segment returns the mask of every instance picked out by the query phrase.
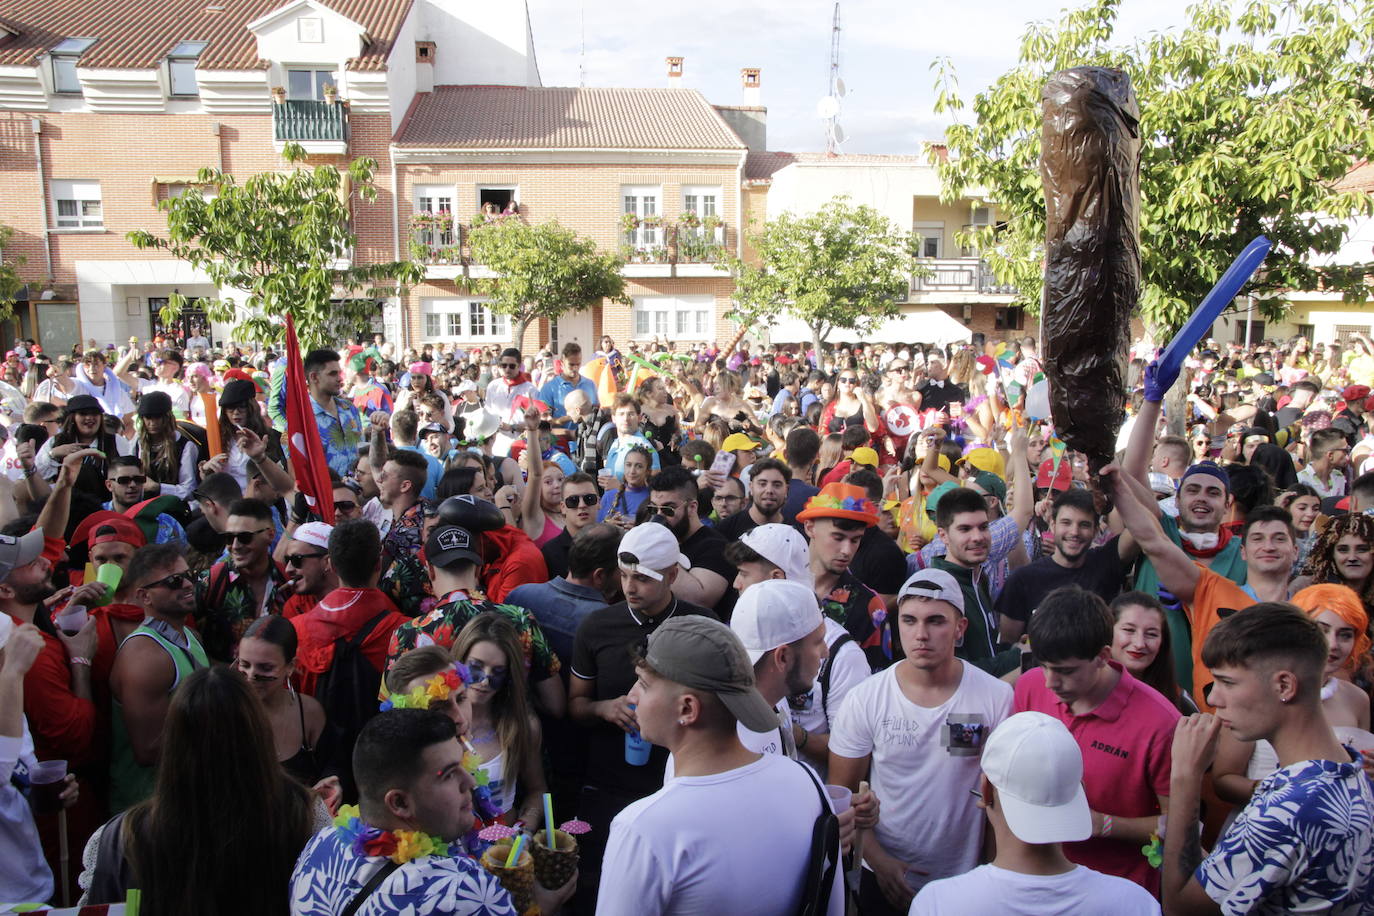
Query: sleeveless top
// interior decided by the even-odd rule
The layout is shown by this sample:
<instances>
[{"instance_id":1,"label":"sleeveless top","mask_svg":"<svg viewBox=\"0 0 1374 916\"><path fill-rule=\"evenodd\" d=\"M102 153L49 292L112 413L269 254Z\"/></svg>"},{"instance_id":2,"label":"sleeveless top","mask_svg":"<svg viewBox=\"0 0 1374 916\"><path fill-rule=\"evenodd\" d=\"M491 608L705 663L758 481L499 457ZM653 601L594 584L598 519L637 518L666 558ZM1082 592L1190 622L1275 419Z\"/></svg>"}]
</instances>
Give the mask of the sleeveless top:
<instances>
[{"instance_id":1,"label":"sleeveless top","mask_svg":"<svg viewBox=\"0 0 1374 916\"><path fill-rule=\"evenodd\" d=\"M300 747L291 757L281 761L281 765L287 773L308 787L313 786L318 776L318 764L314 747L309 743L304 715L302 698L291 687L291 694L297 705L301 738Z\"/></svg>"},{"instance_id":2,"label":"sleeveless top","mask_svg":"<svg viewBox=\"0 0 1374 916\"><path fill-rule=\"evenodd\" d=\"M516 794L516 779L514 774L510 774L508 778L505 772L504 751L478 765L478 771L487 775L492 805L502 814L508 812L514 805Z\"/></svg>"},{"instance_id":3,"label":"sleeveless top","mask_svg":"<svg viewBox=\"0 0 1374 916\"><path fill-rule=\"evenodd\" d=\"M541 547L546 543L561 534L564 529L546 515L544 527L539 536L534 542L536 546Z\"/></svg>"},{"instance_id":4,"label":"sleeveless top","mask_svg":"<svg viewBox=\"0 0 1374 916\"><path fill-rule=\"evenodd\" d=\"M136 761L123 717L122 707L118 700L112 700L111 773L110 803L112 811L121 811L149 796L153 789L156 767L141 765ZM184 648L170 641L146 620L126 638L125 642L139 636L151 638L168 653L174 664L175 672L174 681L167 693L172 693L184 678L197 669L210 666L204 649L192 630L184 630L189 645Z\"/></svg>"}]
</instances>

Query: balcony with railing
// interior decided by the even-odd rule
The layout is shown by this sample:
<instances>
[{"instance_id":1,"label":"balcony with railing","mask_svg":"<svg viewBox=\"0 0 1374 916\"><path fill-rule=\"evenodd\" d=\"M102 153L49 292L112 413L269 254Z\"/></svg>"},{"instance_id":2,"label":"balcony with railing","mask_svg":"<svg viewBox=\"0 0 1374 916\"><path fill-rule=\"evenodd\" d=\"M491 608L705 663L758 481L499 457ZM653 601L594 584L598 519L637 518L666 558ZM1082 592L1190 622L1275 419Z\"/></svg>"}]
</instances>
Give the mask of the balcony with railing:
<instances>
[{"instance_id":1,"label":"balcony with railing","mask_svg":"<svg viewBox=\"0 0 1374 916\"><path fill-rule=\"evenodd\" d=\"M621 217L621 242L620 253L626 262L625 271L626 276L721 276L716 267L728 253L727 243L729 231L718 218L709 217L671 223L655 217L639 218L630 213Z\"/></svg>"},{"instance_id":2,"label":"balcony with railing","mask_svg":"<svg viewBox=\"0 0 1374 916\"><path fill-rule=\"evenodd\" d=\"M911 290L913 296L921 294L961 294L965 296L1010 296L1016 293L1015 287L998 282L993 272L986 262L976 257L958 258L921 258L918 263L925 269L925 275L912 277Z\"/></svg>"},{"instance_id":3,"label":"balcony with railing","mask_svg":"<svg viewBox=\"0 0 1374 916\"><path fill-rule=\"evenodd\" d=\"M273 106L273 140L279 151L288 142L300 143L308 152L341 154L347 151L348 116L346 103L338 100L278 99Z\"/></svg>"}]
</instances>

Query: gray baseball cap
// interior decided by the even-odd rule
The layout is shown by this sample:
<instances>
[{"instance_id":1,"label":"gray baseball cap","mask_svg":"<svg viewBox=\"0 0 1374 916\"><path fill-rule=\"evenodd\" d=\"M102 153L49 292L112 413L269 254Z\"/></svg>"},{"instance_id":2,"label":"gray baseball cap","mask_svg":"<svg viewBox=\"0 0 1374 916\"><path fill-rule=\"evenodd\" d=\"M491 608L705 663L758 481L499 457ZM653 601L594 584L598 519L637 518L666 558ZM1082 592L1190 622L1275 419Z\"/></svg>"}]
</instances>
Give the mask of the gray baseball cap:
<instances>
[{"instance_id":1,"label":"gray baseball cap","mask_svg":"<svg viewBox=\"0 0 1374 916\"><path fill-rule=\"evenodd\" d=\"M755 732L768 732L780 726L778 714L756 689L753 667L740 640L726 625L702 616L687 616L670 619L657 628L648 638L644 659L649 666L667 679L687 687L715 694L735 717L748 729Z\"/></svg>"},{"instance_id":2,"label":"gray baseball cap","mask_svg":"<svg viewBox=\"0 0 1374 916\"><path fill-rule=\"evenodd\" d=\"M44 547L44 535L42 531L35 529L18 538L0 535L0 582L4 581L13 570L33 562L42 554Z\"/></svg>"}]
</instances>

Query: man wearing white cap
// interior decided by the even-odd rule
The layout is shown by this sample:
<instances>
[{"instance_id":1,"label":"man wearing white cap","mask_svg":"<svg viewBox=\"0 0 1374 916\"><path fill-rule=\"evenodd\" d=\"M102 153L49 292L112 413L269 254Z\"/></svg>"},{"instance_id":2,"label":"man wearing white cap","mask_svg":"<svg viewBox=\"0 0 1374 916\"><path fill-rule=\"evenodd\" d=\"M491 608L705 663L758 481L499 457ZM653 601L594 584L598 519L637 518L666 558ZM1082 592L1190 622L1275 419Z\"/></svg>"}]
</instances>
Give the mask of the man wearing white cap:
<instances>
[{"instance_id":1,"label":"man wearing white cap","mask_svg":"<svg viewBox=\"0 0 1374 916\"><path fill-rule=\"evenodd\" d=\"M717 619L712 611L676 598L672 585L690 563L681 552L676 538L666 525L652 522L633 527L619 543L618 563L625 600L589 614L578 627L574 642L568 706L571 719L588 729L587 784L582 787L578 815L593 825L594 831L580 841L580 899L584 904L592 899L600 879L602 854L612 819L629 804L661 789L668 751L656 746L643 766L626 762L625 735L638 730L639 723L628 695L638 679L630 649L644 640L666 621L691 615Z\"/></svg>"},{"instance_id":2,"label":"man wearing white cap","mask_svg":"<svg viewBox=\"0 0 1374 916\"><path fill-rule=\"evenodd\" d=\"M787 703L794 724L793 735L799 752L824 776L828 765L828 748L832 717L837 714L847 693L868 677L872 672L864 652L841 624L823 615L825 630L824 636L827 653L810 685L800 692L788 692ZM761 583L784 580L813 588L813 576L810 566L809 544L795 528L782 524L765 524L745 533L739 540L727 545L725 557L738 571L733 585L741 594Z\"/></svg>"},{"instance_id":3,"label":"man wearing white cap","mask_svg":"<svg viewBox=\"0 0 1374 916\"><path fill-rule=\"evenodd\" d=\"M955 656L955 647L966 631L963 591L952 575L940 569L924 569L910 577L897 594L897 634L905 654L902 660L865 681L849 693L835 721L830 740L830 782L858 791L860 779L869 778L882 807L882 816L865 845L859 897L859 910L869 916L906 913L914 892L929 881L965 873L976 866L982 846L983 819L968 801L970 791L978 787L978 755L988 734L1012 712L1013 690L1004 682Z\"/></svg>"},{"instance_id":4,"label":"man wearing white cap","mask_svg":"<svg viewBox=\"0 0 1374 916\"><path fill-rule=\"evenodd\" d=\"M994 860L965 874L929 883L915 899L909 912L913 916L1003 913L1018 916L1042 916L1110 911L1121 916L1148 916L1160 913L1160 905L1145 889L1125 879L1101 874L1066 859L1061 844L1086 839L1092 832L1092 817L1082 785L1083 762L1077 743L1061 721L1039 712L1025 712L1013 715L996 728L984 747L976 804L983 809L997 841Z\"/></svg>"},{"instance_id":5,"label":"man wearing white cap","mask_svg":"<svg viewBox=\"0 0 1374 916\"><path fill-rule=\"evenodd\" d=\"M322 522L308 522L296 528L289 538L283 538L280 559L287 572L292 593L283 607L282 615L288 619L309 612L327 595L339 587L339 581L329 558L329 539L334 527Z\"/></svg>"}]
</instances>

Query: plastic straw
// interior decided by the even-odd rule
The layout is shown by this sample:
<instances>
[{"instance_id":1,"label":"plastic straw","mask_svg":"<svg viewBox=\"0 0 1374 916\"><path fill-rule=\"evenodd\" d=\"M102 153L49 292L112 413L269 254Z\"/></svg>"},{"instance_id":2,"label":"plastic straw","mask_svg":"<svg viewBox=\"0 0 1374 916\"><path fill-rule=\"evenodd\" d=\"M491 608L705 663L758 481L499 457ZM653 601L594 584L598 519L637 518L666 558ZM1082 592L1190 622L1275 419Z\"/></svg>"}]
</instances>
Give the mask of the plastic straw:
<instances>
[{"instance_id":1,"label":"plastic straw","mask_svg":"<svg viewBox=\"0 0 1374 916\"><path fill-rule=\"evenodd\" d=\"M511 851L505 863L505 868L514 868L519 859L520 854L522 850L524 839L524 834L520 834L516 839L512 846Z\"/></svg>"},{"instance_id":2,"label":"plastic straw","mask_svg":"<svg viewBox=\"0 0 1374 916\"><path fill-rule=\"evenodd\" d=\"M544 793L543 797L544 813L546 824L547 844L550 851L556 850L557 846L555 840L555 831L551 793Z\"/></svg>"}]
</instances>

